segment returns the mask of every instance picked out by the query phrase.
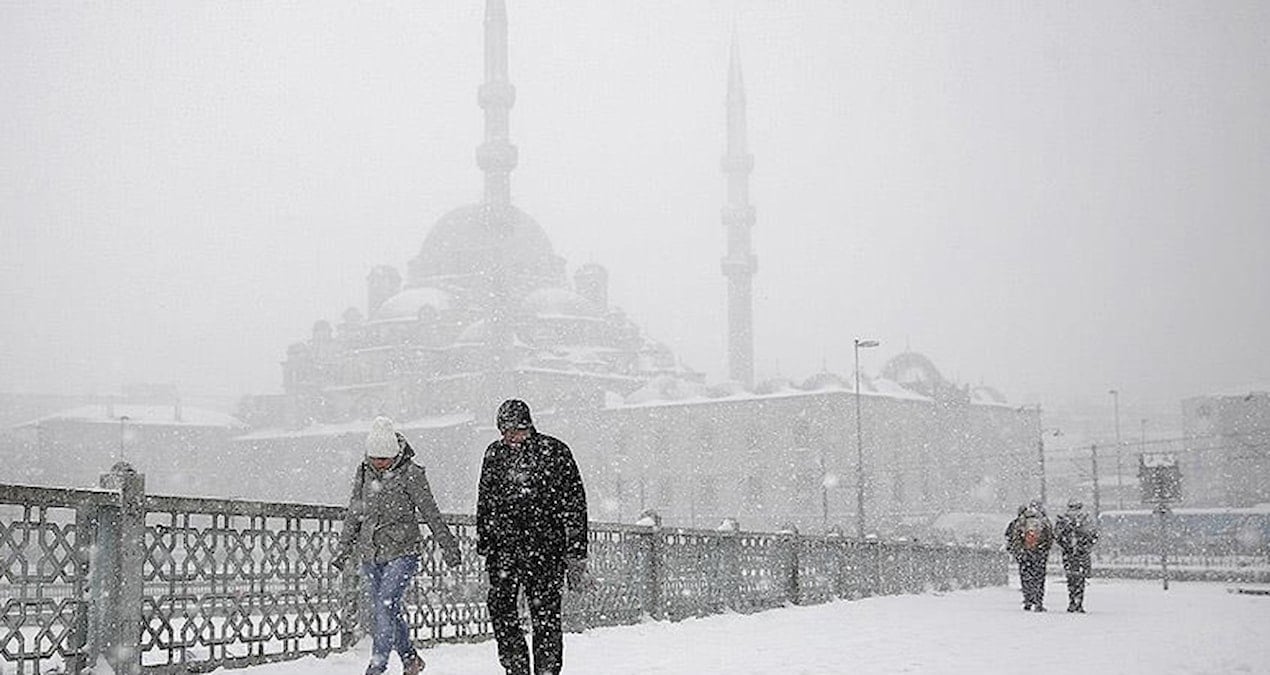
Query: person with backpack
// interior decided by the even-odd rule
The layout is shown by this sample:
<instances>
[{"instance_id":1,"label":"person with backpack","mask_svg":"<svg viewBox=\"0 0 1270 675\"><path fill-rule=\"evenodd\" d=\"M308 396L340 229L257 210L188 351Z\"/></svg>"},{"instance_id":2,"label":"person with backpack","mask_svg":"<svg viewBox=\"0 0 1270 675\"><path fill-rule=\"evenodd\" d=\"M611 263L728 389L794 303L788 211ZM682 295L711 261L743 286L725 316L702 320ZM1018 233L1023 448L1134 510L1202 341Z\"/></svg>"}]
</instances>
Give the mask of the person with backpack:
<instances>
[{"instance_id":1,"label":"person with backpack","mask_svg":"<svg viewBox=\"0 0 1270 675\"><path fill-rule=\"evenodd\" d=\"M1028 611L1045 612L1043 603L1046 567L1050 549L1053 543L1053 528L1038 500L1020 508L1018 516L1008 526L1005 533L1007 550L1012 554L1018 564L1023 598L1023 610Z\"/></svg>"},{"instance_id":2,"label":"person with backpack","mask_svg":"<svg viewBox=\"0 0 1270 675\"><path fill-rule=\"evenodd\" d=\"M1067 581L1069 600L1068 612L1084 613L1083 602L1086 581L1091 572L1091 551L1098 538L1098 530L1092 518L1083 511L1083 504L1079 500L1073 499L1068 502L1068 510L1056 518L1055 529L1055 536L1062 552L1063 565Z\"/></svg>"}]
</instances>

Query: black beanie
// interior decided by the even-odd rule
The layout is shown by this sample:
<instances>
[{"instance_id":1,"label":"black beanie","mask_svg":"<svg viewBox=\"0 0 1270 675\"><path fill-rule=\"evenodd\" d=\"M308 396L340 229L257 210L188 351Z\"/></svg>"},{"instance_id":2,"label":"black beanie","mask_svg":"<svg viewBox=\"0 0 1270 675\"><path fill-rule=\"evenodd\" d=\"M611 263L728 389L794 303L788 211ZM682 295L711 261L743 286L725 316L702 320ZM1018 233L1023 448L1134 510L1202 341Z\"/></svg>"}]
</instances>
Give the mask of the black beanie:
<instances>
[{"instance_id":1,"label":"black beanie","mask_svg":"<svg viewBox=\"0 0 1270 675\"><path fill-rule=\"evenodd\" d=\"M496 418L497 429L501 432L511 429L530 429L533 424L529 407L525 402L517 399L510 399L503 402L499 407Z\"/></svg>"}]
</instances>

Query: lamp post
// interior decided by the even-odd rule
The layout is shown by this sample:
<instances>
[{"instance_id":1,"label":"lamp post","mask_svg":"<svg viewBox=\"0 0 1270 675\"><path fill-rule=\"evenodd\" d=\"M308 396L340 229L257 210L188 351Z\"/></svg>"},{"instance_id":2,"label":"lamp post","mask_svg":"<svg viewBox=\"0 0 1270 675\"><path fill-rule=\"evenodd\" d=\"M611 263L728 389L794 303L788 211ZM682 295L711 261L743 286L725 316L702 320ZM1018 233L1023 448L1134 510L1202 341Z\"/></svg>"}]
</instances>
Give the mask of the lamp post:
<instances>
[{"instance_id":1,"label":"lamp post","mask_svg":"<svg viewBox=\"0 0 1270 675\"><path fill-rule=\"evenodd\" d=\"M1040 500L1042 504L1047 504L1047 485L1044 446L1044 438L1047 432L1057 437L1063 435L1061 429L1057 428L1045 429L1042 422L1042 405L1038 403L1033 406L1022 406L1016 409L1019 412L1029 411L1034 408L1036 413L1037 427L1037 457L1040 493Z\"/></svg>"},{"instance_id":2,"label":"lamp post","mask_svg":"<svg viewBox=\"0 0 1270 675\"><path fill-rule=\"evenodd\" d=\"M1090 448L1091 469L1093 489L1094 518L1096 523L1101 511L1100 494L1097 457L1097 444L1093 444Z\"/></svg>"},{"instance_id":3,"label":"lamp post","mask_svg":"<svg viewBox=\"0 0 1270 675\"><path fill-rule=\"evenodd\" d=\"M1112 389L1108 392L1113 396L1116 441L1116 465L1118 509L1123 510L1124 506L1122 468L1122 454L1123 448L1120 430L1119 405L1119 393L1117 389Z\"/></svg>"},{"instance_id":4,"label":"lamp post","mask_svg":"<svg viewBox=\"0 0 1270 675\"><path fill-rule=\"evenodd\" d=\"M119 444L119 461L122 462L126 461L125 450L125 423L131 419L128 415L124 415L119 418L120 425Z\"/></svg>"},{"instance_id":5,"label":"lamp post","mask_svg":"<svg viewBox=\"0 0 1270 675\"><path fill-rule=\"evenodd\" d=\"M822 529L827 533L828 531L828 500L829 478L826 472L826 466L823 445L819 454L819 470L821 481L821 493Z\"/></svg>"},{"instance_id":6,"label":"lamp post","mask_svg":"<svg viewBox=\"0 0 1270 675\"><path fill-rule=\"evenodd\" d=\"M1148 419L1143 417L1140 421L1140 455L1145 454L1147 448L1146 433L1146 428Z\"/></svg>"},{"instance_id":7,"label":"lamp post","mask_svg":"<svg viewBox=\"0 0 1270 675\"><path fill-rule=\"evenodd\" d=\"M865 490L864 461L862 447L861 401L859 353L860 348L871 348L879 346L880 342L876 340L855 338L854 343L855 378L856 429L857 451L857 533L859 538L864 539L866 528L865 505Z\"/></svg>"}]
</instances>

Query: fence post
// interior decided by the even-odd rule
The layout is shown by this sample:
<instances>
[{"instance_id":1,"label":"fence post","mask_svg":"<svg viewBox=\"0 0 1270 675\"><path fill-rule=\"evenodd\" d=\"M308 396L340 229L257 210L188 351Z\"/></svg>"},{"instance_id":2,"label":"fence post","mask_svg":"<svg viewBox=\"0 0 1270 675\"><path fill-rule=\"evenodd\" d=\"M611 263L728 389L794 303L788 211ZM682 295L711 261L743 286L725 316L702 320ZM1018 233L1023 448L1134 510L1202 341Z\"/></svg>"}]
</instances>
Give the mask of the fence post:
<instances>
[{"instance_id":1,"label":"fence post","mask_svg":"<svg viewBox=\"0 0 1270 675\"><path fill-rule=\"evenodd\" d=\"M93 647L90 636L90 615L92 604L91 588L92 560L93 552L96 548L96 532L99 517L98 512L92 504L86 501L76 505L75 519L75 559L76 570L73 591L76 601L73 627L69 638L71 649L74 654L67 662L67 670L71 673L79 673L88 668L95 655L90 651Z\"/></svg>"},{"instance_id":2,"label":"fence post","mask_svg":"<svg viewBox=\"0 0 1270 675\"><path fill-rule=\"evenodd\" d=\"M801 604L799 569L800 565L799 550L801 540L796 526L790 525L780 531L781 542L784 549L782 557L786 597L790 603L796 605Z\"/></svg>"},{"instance_id":3,"label":"fence post","mask_svg":"<svg viewBox=\"0 0 1270 675\"><path fill-rule=\"evenodd\" d=\"M99 530L97 534L97 552L92 569L91 649L88 654L92 660L103 653L117 675L141 675L141 655L139 647L142 627L143 567L145 556L145 540L144 475L138 473L127 462L118 462L98 480L101 487L119 491L119 506L103 509L99 515Z\"/></svg>"},{"instance_id":4,"label":"fence post","mask_svg":"<svg viewBox=\"0 0 1270 675\"><path fill-rule=\"evenodd\" d=\"M654 511L650 510L644 512L637 524L648 527L649 530L641 535L645 541L647 566L644 572L644 591L642 601L644 614L656 620L662 620L665 615L662 592L664 577L664 546L661 530L661 516Z\"/></svg>"},{"instance_id":5,"label":"fence post","mask_svg":"<svg viewBox=\"0 0 1270 675\"><path fill-rule=\"evenodd\" d=\"M875 538L866 539L866 550L868 553L870 587L867 595L873 596L883 594L882 578L882 544Z\"/></svg>"},{"instance_id":6,"label":"fence post","mask_svg":"<svg viewBox=\"0 0 1270 675\"><path fill-rule=\"evenodd\" d=\"M834 526L826 533L826 542L833 560L832 571L832 597L838 599L847 598L848 580L846 555L842 533L838 527Z\"/></svg>"},{"instance_id":7,"label":"fence post","mask_svg":"<svg viewBox=\"0 0 1270 675\"><path fill-rule=\"evenodd\" d=\"M740 562L739 548L740 546L739 523L734 519L726 517L717 529L719 536L718 542L720 554L718 576L719 583L723 584L723 606L733 611L741 611L743 572Z\"/></svg>"}]
</instances>

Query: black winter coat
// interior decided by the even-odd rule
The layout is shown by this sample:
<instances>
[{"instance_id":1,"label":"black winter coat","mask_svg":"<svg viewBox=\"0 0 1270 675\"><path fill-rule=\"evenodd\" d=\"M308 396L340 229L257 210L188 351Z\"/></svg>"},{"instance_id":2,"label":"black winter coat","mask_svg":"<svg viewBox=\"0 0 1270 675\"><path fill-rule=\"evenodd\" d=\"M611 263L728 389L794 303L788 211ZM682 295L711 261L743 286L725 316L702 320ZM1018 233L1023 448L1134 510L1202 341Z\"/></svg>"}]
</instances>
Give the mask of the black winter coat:
<instances>
[{"instance_id":1,"label":"black winter coat","mask_svg":"<svg viewBox=\"0 0 1270 675\"><path fill-rule=\"evenodd\" d=\"M500 439L487 447L482 464L477 507L477 552L484 556L504 552L517 552L544 563L557 562L565 558L581 560L587 557L587 502L581 477L569 447L557 438L541 434L531 428L530 433L520 448L513 448Z\"/></svg>"},{"instance_id":2,"label":"black winter coat","mask_svg":"<svg viewBox=\"0 0 1270 675\"><path fill-rule=\"evenodd\" d=\"M1056 521L1055 536L1062 550L1065 569L1080 571L1089 569L1092 549L1098 540L1099 534L1096 526L1090 517L1083 513L1075 514L1068 513L1059 516Z\"/></svg>"}]
</instances>

